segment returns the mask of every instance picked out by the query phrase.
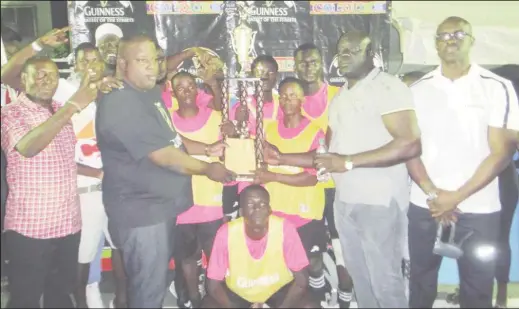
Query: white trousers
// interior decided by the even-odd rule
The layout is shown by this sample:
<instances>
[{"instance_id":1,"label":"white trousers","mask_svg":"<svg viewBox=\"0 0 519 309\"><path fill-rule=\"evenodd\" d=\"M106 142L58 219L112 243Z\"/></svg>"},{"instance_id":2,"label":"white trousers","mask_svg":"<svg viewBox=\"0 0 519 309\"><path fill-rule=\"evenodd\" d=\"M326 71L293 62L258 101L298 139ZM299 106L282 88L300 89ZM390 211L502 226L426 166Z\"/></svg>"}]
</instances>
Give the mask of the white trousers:
<instances>
[{"instance_id":1,"label":"white trousers","mask_svg":"<svg viewBox=\"0 0 519 309\"><path fill-rule=\"evenodd\" d=\"M82 264L87 264L92 262L96 255L101 237L104 235L111 247L115 249L114 245L108 232L108 220L102 200L102 192L93 192L80 194L80 199L82 223L82 229L78 257L78 262Z\"/></svg>"}]
</instances>

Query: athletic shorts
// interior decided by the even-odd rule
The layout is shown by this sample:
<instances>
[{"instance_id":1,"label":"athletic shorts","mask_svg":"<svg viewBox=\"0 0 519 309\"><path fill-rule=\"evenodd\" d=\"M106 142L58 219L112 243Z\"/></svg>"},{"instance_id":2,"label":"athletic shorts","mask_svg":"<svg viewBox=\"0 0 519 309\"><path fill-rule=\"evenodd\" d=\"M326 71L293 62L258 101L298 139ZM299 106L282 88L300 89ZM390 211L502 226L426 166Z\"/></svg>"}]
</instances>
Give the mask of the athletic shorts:
<instances>
[{"instance_id":1,"label":"athletic shorts","mask_svg":"<svg viewBox=\"0 0 519 309\"><path fill-rule=\"evenodd\" d=\"M224 215L229 215L238 210L239 206L238 205L239 198L238 189L238 184L231 186L225 186L223 187L222 198L222 203L223 211Z\"/></svg>"},{"instance_id":2,"label":"athletic shorts","mask_svg":"<svg viewBox=\"0 0 519 309\"><path fill-rule=\"evenodd\" d=\"M328 230L331 239L337 239L339 238L334 219L334 212L333 208L335 197L336 189L334 188L326 188L325 191L325 201L324 216L326 220Z\"/></svg>"},{"instance_id":3,"label":"athletic shorts","mask_svg":"<svg viewBox=\"0 0 519 309\"><path fill-rule=\"evenodd\" d=\"M175 247L176 248L174 257L180 261L195 255L198 250L204 250L206 256L210 256L215 236L219 228L222 224L222 220L217 220L209 222L193 224L183 224L177 225L177 235Z\"/></svg>"},{"instance_id":4,"label":"athletic shorts","mask_svg":"<svg viewBox=\"0 0 519 309\"><path fill-rule=\"evenodd\" d=\"M290 286L293 281L284 286L270 297L265 303L271 308L279 308L288 293ZM230 300L234 304L238 306L238 308L251 308L252 303L240 297L240 296L233 292L225 285L225 289Z\"/></svg>"},{"instance_id":5,"label":"athletic shorts","mask_svg":"<svg viewBox=\"0 0 519 309\"><path fill-rule=\"evenodd\" d=\"M326 228L324 221L324 219L320 220L313 220L297 229L303 245L309 259L316 256L321 255L327 250L327 244L328 240Z\"/></svg>"}]
</instances>

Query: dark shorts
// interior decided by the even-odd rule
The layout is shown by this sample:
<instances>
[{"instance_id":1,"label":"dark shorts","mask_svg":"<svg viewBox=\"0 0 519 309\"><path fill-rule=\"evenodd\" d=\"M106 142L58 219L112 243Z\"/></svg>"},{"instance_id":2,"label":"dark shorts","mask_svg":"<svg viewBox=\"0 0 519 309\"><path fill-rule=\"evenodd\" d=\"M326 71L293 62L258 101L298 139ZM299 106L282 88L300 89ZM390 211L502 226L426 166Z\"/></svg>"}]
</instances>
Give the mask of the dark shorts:
<instances>
[{"instance_id":1,"label":"dark shorts","mask_svg":"<svg viewBox=\"0 0 519 309\"><path fill-rule=\"evenodd\" d=\"M337 230L335 225L333 205L334 205L335 196L336 190L335 188L326 188L325 191L325 200L324 217L325 217L328 230L331 239L337 239L339 238Z\"/></svg>"},{"instance_id":2,"label":"dark shorts","mask_svg":"<svg viewBox=\"0 0 519 309\"><path fill-rule=\"evenodd\" d=\"M323 254L327 249L327 245L328 239L324 219L320 220L313 220L297 229L303 245L307 254L308 258L314 257Z\"/></svg>"},{"instance_id":3,"label":"dark shorts","mask_svg":"<svg viewBox=\"0 0 519 309\"><path fill-rule=\"evenodd\" d=\"M194 224L183 224L177 225L177 233L176 248L174 257L177 259L182 260L195 255L201 248L207 256L210 256L215 236L219 228L222 224L222 220L218 220L209 222Z\"/></svg>"},{"instance_id":4,"label":"dark shorts","mask_svg":"<svg viewBox=\"0 0 519 309\"><path fill-rule=\"evenodd\" d=\"M270 297L265 303L271 308L279 308L288 293L290 286L293 281L284 286ZM251 308L252 303L240 297L240 296L233 292L225 285L225 289L231 302L236 305L240 308Z\"/></svg>"},{"instance_id":5,"label":"dark shorts","mask_svg":"<svg viewBox=\"0 0 519 309\"><path fill-rule=\"evenodd\" d=\"M239 209L238 204L239 197L238 192L238 184L231 186L224 186L223 188L222 197L222 201L223 211L224 215L228 215Z\"/></svg>"}]
</instances>

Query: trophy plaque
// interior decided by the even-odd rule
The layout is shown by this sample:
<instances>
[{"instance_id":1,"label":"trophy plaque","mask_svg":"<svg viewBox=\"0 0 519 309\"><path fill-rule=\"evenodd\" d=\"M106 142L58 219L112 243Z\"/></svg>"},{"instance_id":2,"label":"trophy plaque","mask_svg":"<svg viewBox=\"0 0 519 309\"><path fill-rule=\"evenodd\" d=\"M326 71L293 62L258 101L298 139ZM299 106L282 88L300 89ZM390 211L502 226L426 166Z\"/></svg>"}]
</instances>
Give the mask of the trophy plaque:
<instances>
[{"instance_id":1,"label":"trophy plaque","mask_svg":"<svg viewBox=\"0 0 519 309\"><path fill-rule=\"evenodd\" d=\"M229 96L230 83L237 83L238 93L237 98L239 98L238 104L249 107L252 97L256 96L256 136L251 138L247 121L233 121L239 137L229 137L224 134L223 139L230 146L225 150L224 157L224 163L225 167L237 175L236 181L246 181L250 182L254 180L254 176L255 170L261 167L263 163L263 144L264 140L263 123L263 81L259 78L226 78L221 83L222 91L223 95L222 118L223 123L229 121L230 95Z\"/></svg>"}]
</instances>

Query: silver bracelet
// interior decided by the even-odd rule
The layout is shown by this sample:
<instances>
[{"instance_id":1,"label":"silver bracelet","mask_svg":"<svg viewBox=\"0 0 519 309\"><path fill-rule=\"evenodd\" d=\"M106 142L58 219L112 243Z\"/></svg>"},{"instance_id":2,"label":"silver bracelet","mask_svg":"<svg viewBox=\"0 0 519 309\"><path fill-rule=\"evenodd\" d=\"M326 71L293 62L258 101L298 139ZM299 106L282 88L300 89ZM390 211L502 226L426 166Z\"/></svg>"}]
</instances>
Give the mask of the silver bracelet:
<instances>
[{"instance_id":1,"label":"silver bracelet","mask_svg":"<svg viewBox=\"0 0 519 309\"><path fill-rule=\"evenodd\" d=\"M36 41L35 41L34 42L33 41L31 45L32 49L36 52L39 52L43 50L42 46Z\"/></svg>"},{"instance_id":2,"label":"silver bracelet","mask_svg":"<svg viewBox=\"0 0 519 309\"><path fill-rule=\"evenodd\" d=\"M80 106L76 102L72 101L68 100L70 101L67 101L67 104L73 105L76 109L77 110L76 113L80 113L82 110Z\"/></svg>"}]
</instances>

